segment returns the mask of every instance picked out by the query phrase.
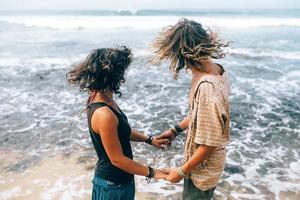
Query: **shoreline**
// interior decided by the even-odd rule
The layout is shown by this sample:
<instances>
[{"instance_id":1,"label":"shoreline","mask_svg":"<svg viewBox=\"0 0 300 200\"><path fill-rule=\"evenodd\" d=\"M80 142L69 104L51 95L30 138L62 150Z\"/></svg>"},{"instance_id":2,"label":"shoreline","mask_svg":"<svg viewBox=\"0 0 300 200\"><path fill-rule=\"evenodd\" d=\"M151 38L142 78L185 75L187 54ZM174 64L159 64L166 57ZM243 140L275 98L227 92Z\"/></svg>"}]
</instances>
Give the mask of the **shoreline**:
<instances>
[{"instance_id":1,"label":"shoreline","mask_svg":"<svg viewBox=\"0 0 300 200\"><path fill-rule=\"evenodd\" d=\"M25 200L38 199L90 199L92 188L91 182L94 170L96 160L86 156L81 156L75 153L66 155L61 154L57 155L44 155L43 159L35 162L23 171L2 171L0 175L0 199L21 199ZM275 194L271 192L267 186L259 186L259 193L251 188L241 183L232 184L224 179L218 186L213 198L214 200L233 199L261 199L265 198L270 199L297 199L300 197L300 191L280 191L278 197L276 198ZM144 177L135 176L136 188L136 200L180 200L182 192L182 181L178 184L169 184L163 181L152 180L150 184L145 183ZM8 161L12 164L14 161L18 161L22 157L16 154ZM7 152L7 159L10 153Z\"/></svg>"},{"instance_id":2,"label":"shoreline","mask_svg":"<svg viewBox=\"0 0 300 200\"><path fill-rule=\"evenodd\" d=\"M72 154L70 155L65 155L62 154L58 155L44 155L43 159L30 164L24 171L19 171L9 170L8 165L6 166L0 165L0 167L8 169L6 170L1 169L0 180L0 199L21 199L25 200L40 199L90 199L92 188L92 179L94 171L95 162L96 160ZM136 188L136 199L139 200L166 199L180 199L181 193L177 192L173 193L169 191L167 187L163 188L171 194L165 196L163 193L147 192L143 191L139 192L140 183L145 184L144 177L139 177L135 176ZM9 164L13 166L17 164L20 160L21 156L16 154L9 160ZM162 185L159 182L154 180L149 186L159 187ZM10 158L8 153L3 158L5 159ZM170 191L175 187L169 187Z\"/></svg>"}]
</instances>

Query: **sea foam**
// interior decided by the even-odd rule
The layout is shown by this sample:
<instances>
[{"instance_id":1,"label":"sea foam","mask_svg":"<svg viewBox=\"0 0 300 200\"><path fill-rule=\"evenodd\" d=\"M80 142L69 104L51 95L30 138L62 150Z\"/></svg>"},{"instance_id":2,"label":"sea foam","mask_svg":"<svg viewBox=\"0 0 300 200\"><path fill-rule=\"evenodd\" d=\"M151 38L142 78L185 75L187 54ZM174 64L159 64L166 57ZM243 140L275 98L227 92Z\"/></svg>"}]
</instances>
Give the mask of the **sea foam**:
<instances>
[{"instance_id":1,"label":"sea foam","mask_svg":"<svg viewBox=\"0 0 300 200\"><path fill-rule=\"evenodd\" d=\"M40 27L60 29L104 29L127 28L143 29L160 28L176 23L182 16L0 16L0 21L7 22L14 24L22 24L31 27ZM273 27L286 26L299 27L300 25L300 19L291 17L290 18L264 17L254 17L250 18L236 17L223 17L215 16L217 17L203 16L186 16L186 18L192 19L202 23L202 24L210 26L228 28L243 28L266 27Z\"/></svg>"}]
</instances>

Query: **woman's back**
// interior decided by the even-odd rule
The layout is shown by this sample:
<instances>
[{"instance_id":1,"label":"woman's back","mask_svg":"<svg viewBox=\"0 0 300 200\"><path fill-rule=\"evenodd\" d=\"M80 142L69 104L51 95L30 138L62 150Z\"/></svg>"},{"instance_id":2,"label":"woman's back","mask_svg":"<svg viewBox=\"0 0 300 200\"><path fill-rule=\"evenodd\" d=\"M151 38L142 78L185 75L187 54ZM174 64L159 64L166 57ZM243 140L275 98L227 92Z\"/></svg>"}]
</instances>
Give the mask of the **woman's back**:
<instances>
[{"instance_id":1,"label":"woman's back","mask_svg":"<svg viewBox=\"0 0 300 200\"><path fill-rule=\"evenodd\" d=\"M98 161L96 167L94 175L105 179L113 182L117 184L125 184L133 180L133 175L126 172L114 166L111 162L106 152L102 142L100 134L93 131L92 125L91 120L92 122L92 117L95 111L100 108L105 106L109 108L115 115L118 118L119 124L117 128L118 132L118 135L123 152L126 157L133 159L132 150L130 144L130 137L131 129L128 123L126 115L122 111L121 113L115 110L115 109L104 102L96 102L98 103L93 103L88 106L87 109L88 126L92 142L98 157ZM100 121L96 123L101 123Z\"/></svg>"}]
</instances>

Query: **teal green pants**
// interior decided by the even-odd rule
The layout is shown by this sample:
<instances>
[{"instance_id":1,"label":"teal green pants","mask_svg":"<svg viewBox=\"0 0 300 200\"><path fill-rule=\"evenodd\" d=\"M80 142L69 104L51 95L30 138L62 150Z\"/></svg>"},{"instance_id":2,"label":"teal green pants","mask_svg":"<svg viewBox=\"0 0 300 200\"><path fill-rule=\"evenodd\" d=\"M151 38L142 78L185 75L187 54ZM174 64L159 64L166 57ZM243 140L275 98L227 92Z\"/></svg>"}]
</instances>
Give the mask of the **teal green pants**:
<instances>
[{"instance_id":1,"label":"teal green pants","mask_svg":"<svg viewBox=\"0 0 300 200\"><path fill-rule=\"evenodd\" d=\"M125 185L118 185L112 182L95 176L92 181L93 183L92 200L134 200L135 192L135 186L134 181L131 182Z\"/></svg>"},{"instance_id":2,"label":"teal green pants","mask_svg":"<svg viewBox=\"0 0 300 200\"><path fill-rule=\"evenodd\" d=\"M212 199L215 188L209 189L211 190L203 191L201 190L196 187L190 179L186 180L185 178L184 183L184 189L182 197L182 200L210 200Z\"/></svg>"}]
</instances>

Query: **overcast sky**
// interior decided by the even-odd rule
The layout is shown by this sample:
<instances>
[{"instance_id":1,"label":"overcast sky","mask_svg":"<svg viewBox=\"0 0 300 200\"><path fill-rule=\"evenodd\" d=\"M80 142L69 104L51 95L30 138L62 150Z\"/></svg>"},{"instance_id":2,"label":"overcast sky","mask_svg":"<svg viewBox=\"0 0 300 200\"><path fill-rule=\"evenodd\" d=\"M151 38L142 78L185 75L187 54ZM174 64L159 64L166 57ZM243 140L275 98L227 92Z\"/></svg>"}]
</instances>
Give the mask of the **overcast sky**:
<instances>
[{"instance_id":1,"label":"overcast sky","mask_svg":"<svg viewBox=\"0 0 300 200\"><path fill-rule=\"evenodd\" d=\"M0 10L21 9L99 9L111 9L115 10L122 9L136 10L141 9L194 9L221 8L225 9L230 8L241 8L245 9L250 8L278 8L282 9L291 8L300 8L300 0L0 0Z\"/></svg>"}]
</instances>

